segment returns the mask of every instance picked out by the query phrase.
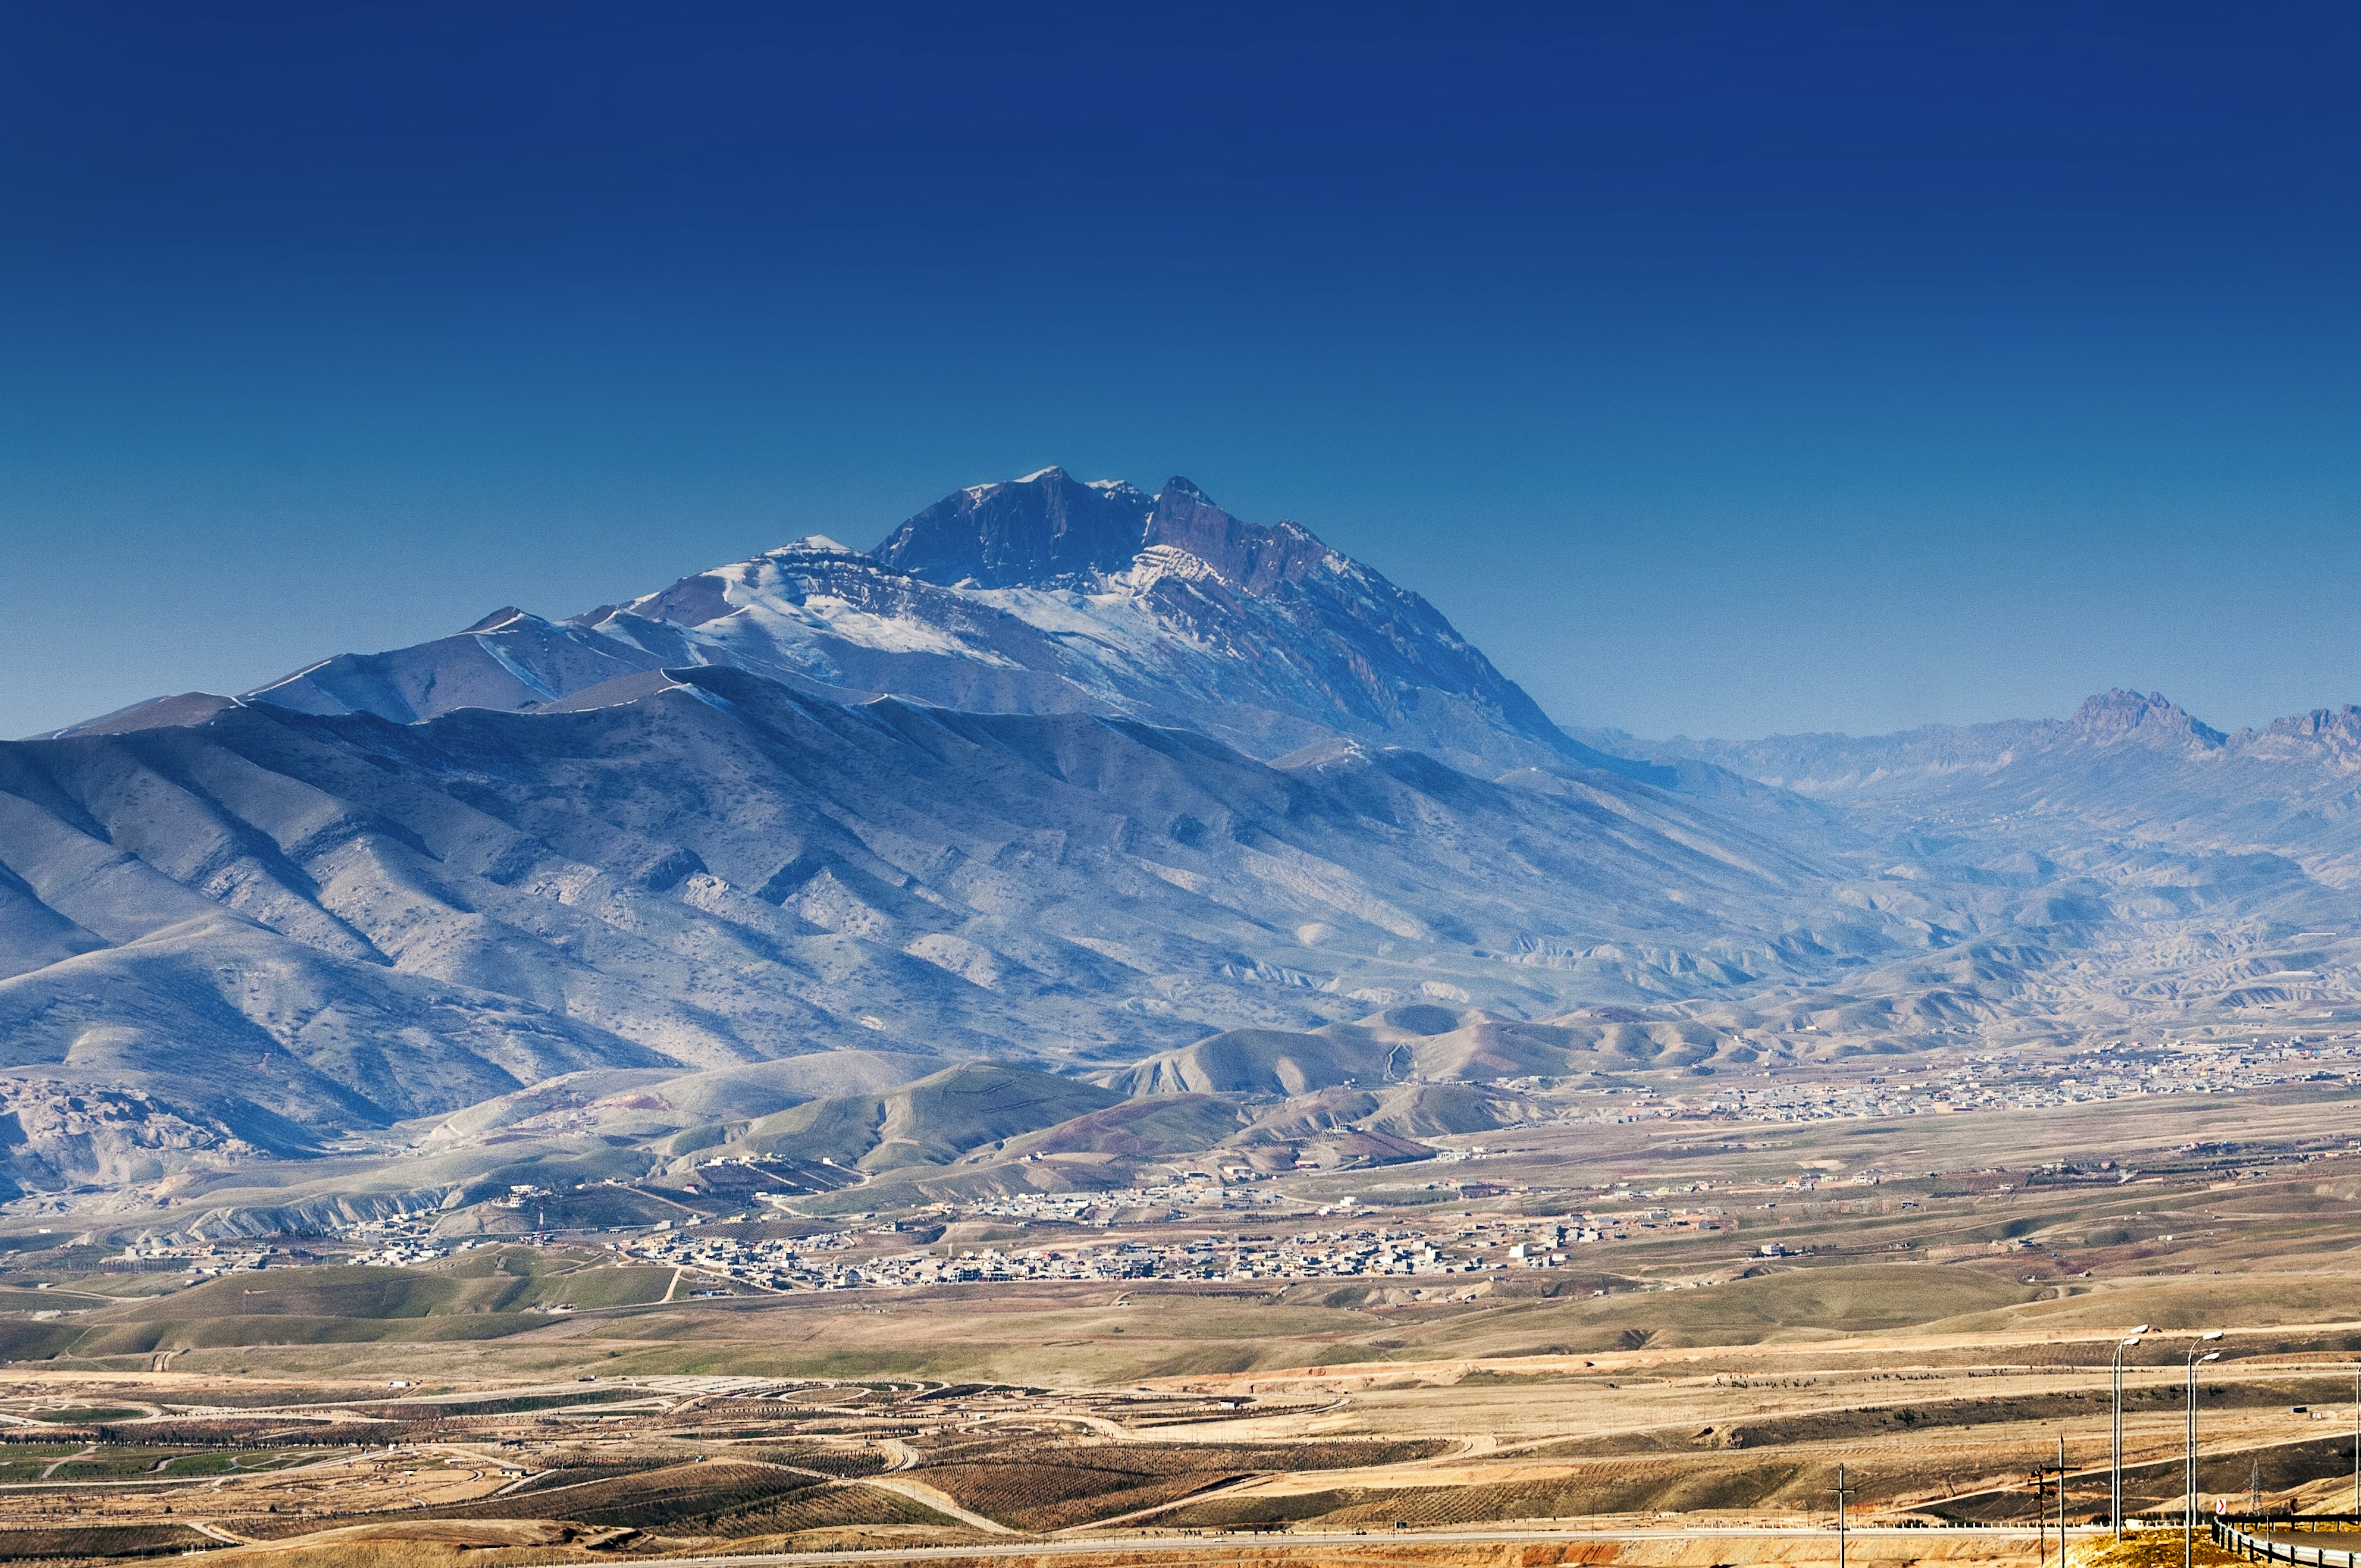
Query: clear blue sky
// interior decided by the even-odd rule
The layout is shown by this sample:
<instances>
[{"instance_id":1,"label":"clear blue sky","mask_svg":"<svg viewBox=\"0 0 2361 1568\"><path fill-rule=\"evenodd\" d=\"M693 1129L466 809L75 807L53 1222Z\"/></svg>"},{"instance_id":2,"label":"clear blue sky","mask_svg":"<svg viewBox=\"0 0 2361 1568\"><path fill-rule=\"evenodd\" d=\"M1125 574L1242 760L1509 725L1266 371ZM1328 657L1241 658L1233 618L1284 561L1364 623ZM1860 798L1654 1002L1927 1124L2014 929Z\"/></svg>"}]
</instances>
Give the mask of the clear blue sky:
<instances>
[{"instance_id":1,"label":"clear blue sky","mask_svg":"<svg viewBox=\"0 0 2361 1568\"><path fill-rule=\"evenodd\" d=\"M336 650L391 646L456 629L503 602L564 615L816 530L862 543L952 488L1051 464L1151 485L1178 471L1250 518L1292 517L1432 598L1564 721L1728 735L2060 713L2098 686L2159 687L2224 727L2361 696L2361 9L2347 4L1123 6L179 3L0 4L0 734L27 733L169 690L243 688Z\"/></svg>"}]
</instances>

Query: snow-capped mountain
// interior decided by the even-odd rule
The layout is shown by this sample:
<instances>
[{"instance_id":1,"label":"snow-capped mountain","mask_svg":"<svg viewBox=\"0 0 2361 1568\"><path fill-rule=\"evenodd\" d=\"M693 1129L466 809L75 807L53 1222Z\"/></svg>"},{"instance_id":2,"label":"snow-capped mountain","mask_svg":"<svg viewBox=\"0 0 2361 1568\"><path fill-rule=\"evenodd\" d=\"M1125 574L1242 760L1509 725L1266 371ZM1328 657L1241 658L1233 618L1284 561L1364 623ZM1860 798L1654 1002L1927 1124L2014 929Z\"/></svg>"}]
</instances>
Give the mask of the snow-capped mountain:
<instances>
[{"instance_id":1,"label":"snow-capped mountain","mask_svg":"<svg viewBox=\"0 0 2361 1568\"><path fill-rule=\"evenodd\" d=\"M1028 1061L1154 1092L1222 1075L1196 1044L1221 1031L1333 1031L1391 1008L1532 1021L1609 1010L1622 1070L1744 1071L1767 1050L1901 1051L1938 1038L2054 1039L2112 1022L2361 1003L2361 709L2327 710L2225 736L2159 697L2110 692L2067 720L1744 743L1570 740L1430 605L1291 524L1246 524L1176 477L1152 494L1050 470L946 497L864 552L815 537L561 622L507 609L458 634L381 653L338 655L236 698L192 692L0 749L0 1200L278 1156L515 1094L563 1075L716 1073L823 1052ZM1565 1070L1564 1052L1499 1056L1520 1074Z\"/></svg>"},{"instance_id":2,"label":"snow-capped mountain","mask_svg":"<svg viewBox=\"0 0 2361 1568\"><path fill-rule=\"evenodd\" d=\"M636 687L609 684L666 666L735 666L837 699L892 694L966 711L1114 713L1199 729L1267 759L1340 735L1418 747L1482 774L1532 763L1635 769L1572 740L1428 603L1290 522L1264 528L1235 518L1180 477L1152 496L1120 481L1080 482L1054 466L1014 481L964 488L908 520L866 554L818 536L683 579L662 591L555 623L511 608L453 636L384 653L339 655L246 695L314 714L363 711L405 723L472 706L522 710L612 700Z\"/></svg>"},{"instance_id":3,"label":"snow-capped mountain","mask_svg":"<svg viewBox=\"0 0 2361 1568\"><path fill-rule=\"evenodd\" d=\"M1178 478L1155 494L1048 471L951 495L865 553L815 537L561 622L507 609L455 635L384 652L339 654L236 698L191 692L0 749L0 1099L48 1141L0 1161L32 1188L315 1147L319 1138L475 1102L569 1070L709 1068L849 1047L1102 1063L1171 1048L1223 1026L1318 1025L1421 995L1547 1012L1565 1003L1674 996L1918 942L1915 927L1815 905L1838 865L1787 843L1786 805L1734 779L1710 806L1647 783L1674 773L1576 745L1429 605L1296 527L1246 524Z\"/></svg>"}]
</instances>

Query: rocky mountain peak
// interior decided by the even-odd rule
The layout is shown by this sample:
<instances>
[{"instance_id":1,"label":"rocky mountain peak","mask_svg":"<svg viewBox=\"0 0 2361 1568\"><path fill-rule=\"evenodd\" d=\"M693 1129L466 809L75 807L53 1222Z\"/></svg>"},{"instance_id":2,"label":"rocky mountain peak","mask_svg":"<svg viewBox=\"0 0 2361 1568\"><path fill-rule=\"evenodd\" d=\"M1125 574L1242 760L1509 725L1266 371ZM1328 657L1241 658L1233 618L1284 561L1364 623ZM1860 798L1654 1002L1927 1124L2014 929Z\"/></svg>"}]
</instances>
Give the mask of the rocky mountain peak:
<instances>
[{"instance_id":1,"label":"rocky mountain peak","mask_svg":"<svg viewBox=\"0 0 2361 1568\"><path fill-rule=\"evenodd\" d=\"M477 622L464 629L462 635L491 632L520 622L547 624L542 618L514 606L503 606L489 614Z\"/></svg>"},{"instance_id":2,"label":"rocky mountain peak","mask_svg":"<svg viewBox=\"0 0 2361 1568\"><path fill-rule=\"evenodd\" d=\"M2361 764L2361 707L2349 704L2278 718L2261 729L2241 729L2230 743L2243 752L2262 758L2325 758L2347 768Z\"/></svg>"},{"instance_id":3,"label":"rocky mountain peak","mask_svg":"<svg viewBox=\"0 0 2361 1568\"><path fill-rule=\"evenodd\" d=\"M1090 574L1119 572L1127 566L1141 546L1152 502L1133 486L1118 482L1080 483L1062 468L1052 466L1016 480L963 488L914 515L872 552L882 564L946 587L970 582L986 587L1034 586Z\"/></svg>"},{"instance_id":4,"label":"rocky mountain peak","mask_svg":"<svg viewBox=\"0 0 2361 1568\"><path fill-rule=\"evenodd\" d=\"M948 497L906 521L870 554L882 565L941 587L1043 587L1125 573L1142 551L1161 548L1191 555L1224 583L1253 597L1267 595L1281 584L1298 582L1332 554L1323 543L1295 523L1258 526L1229 513L1186 477L1173 476L1153 497L1118 480L1078 481L1064 468L1051 466L1016 480L970 487Z\"/></svg>"},{"instance_id":5,"label":"rocky mountain peak","mask_svg":"<svg viewBox=\"0 0 2361 1568\"><path fill-rule=\"evenodd\" d=\"M1289 521L1267 528L1244 521L1218 506L1189 479L1177 476L1168 480L1159 494L1146 525L1145 544L1179 548L1204 562L1225 581L1251 595L1266 594L1281 582L1297 582L1331 554L1326 546L1308 532Z\"/></svg>"},{"instance_id":6,"label":"rocky mountain peak","mask_svg":"<svg viewBox=\"0 0 2361 1568\"><path fill-rule=\"evenodd\" d=\"M2144 695L2118 688L2087 698L2067 723L2068 733L2076 740L2103 746L2129 742L2162 749L2219 749L2228 737L2200 721L2158 693Z\"/></svg>"},{"instance_id":7,"label":"rocky mountain peak","mask_svg":"<svg viewBox=\"0 0 2361 1568\"><path fill-rule=\"evenodd\" d=\"M2334 708L2314 709L2303 714L2279 718L2267 727L2265 733L2312 739L2343 738L2348 740L2361 736L2361 707L2347 704Z\"/></svg>"}]
</instances>

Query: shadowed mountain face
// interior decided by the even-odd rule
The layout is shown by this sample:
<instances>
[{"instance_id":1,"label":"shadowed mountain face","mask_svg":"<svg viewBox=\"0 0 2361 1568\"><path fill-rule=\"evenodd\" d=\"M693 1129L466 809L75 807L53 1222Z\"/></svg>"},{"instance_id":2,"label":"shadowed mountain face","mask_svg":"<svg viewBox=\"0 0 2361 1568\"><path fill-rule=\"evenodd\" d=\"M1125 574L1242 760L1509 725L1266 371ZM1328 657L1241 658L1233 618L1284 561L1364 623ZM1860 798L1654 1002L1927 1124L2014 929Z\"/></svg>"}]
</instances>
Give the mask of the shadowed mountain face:
<instances>
[{"instance_id":1,"label":"shadowed mountain face","mask_svg":"<svg viewBox=\"0 0 2361 1568\"><path fill-rule=\"evenodd\" d=\"M981 486L957 492L909 519L879 545L874 554L883 565L942 587L973 586L989 588L1082 584L1127 570L1145 543L1160 499L1121 481L1078 482L1055 466L1011 483Z\"/></svg>"},{"instance_id":2,"label":"shadowed mountain face","mask_svg":"<svg viewBox=\"0 0 2361 1568\"><path fill-rule=\"evenodd\" d=\"M977 487L947 499L906 522L873 553L883 564L943 586L1015 587L1091 586L1098 579L1129 571L1143 551L1179 551L1223 582L1251 597L1266 597L1328 565L1333 552L1296 524L1262 528L1234 518L1187 479L1176 477L1152 498L1120 481L1080 484L1054 466L1011 484Z\"/></svg>"}]
</instances>

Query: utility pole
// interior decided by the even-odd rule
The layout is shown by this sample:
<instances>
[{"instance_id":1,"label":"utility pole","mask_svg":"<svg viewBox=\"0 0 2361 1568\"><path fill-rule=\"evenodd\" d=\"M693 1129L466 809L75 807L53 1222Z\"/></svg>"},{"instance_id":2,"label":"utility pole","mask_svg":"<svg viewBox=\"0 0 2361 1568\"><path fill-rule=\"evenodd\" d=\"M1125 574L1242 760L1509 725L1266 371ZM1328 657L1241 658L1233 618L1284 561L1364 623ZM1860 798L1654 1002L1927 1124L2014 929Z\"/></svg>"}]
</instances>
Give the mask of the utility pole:
<instances>
[{"instance_id":1,"label":"utility pole","mask_svg":"<svg viewBox=\"0 0 2361 1568\"><path fill-rule=\"evenodd\" d=\"M2054 1469L2037 1464L2032 1475L2036 1485L2037 1561L2047 1565L2048 1536L2054 1521L2059 1541L2058 1568L2066 1568L2066 1503L2065 1495L2067 1470L2064 1436L2061 1432L2058 1441L2058 1455ZM2048 1476L2055 1473L2057 1489L2054 1512L2046 1489Z\"/></svg>"},{"instance_id":2,"label":"utility pole","mask_svg":"<svg viewBox=\"0 0 2361 1568\"><path fill-rule=\"evenodd\" d=\"M2036 1512L2037 1563L2043 1568L2047 1568L2048 1513L2046 1496L2046 1474L2037 1460L2031 1475L2036 1487Z\"/></svg>"},{"instance_id":3,"label":"utility pole","mask_svg":"<svg viewBox=\"0 0 2361 1568\"><path fill-rule=\"evenodd\" d=\"M2187 1365L2187 1430L2185 1456L2184 1545L2182 1568L2193 1568L2193 1536L2197 1508L2196 1480L2198 1365L2218 1359L2220 1352L2214 1351L2201 1355L2193 1344L2189 1353ZM2198 1343L2220 1341L2222 1331L2211 1331L2200 1336Z\"/></svg>"},{"instance_id":4,"label":"utility pole","mask_svg":"<svg viewBox=\"0 0 2361 1568\"><path fill-rule=\"evenodd\" d=\"M1846 1568L1846 1503L1849 1488L1847 1484L1844 1465L1840 1462L1836 1486L1833 1490L1837 1499L1837 1519L1838 1568Z\"/></svg>"},{"instance_id":5,"label":"utility pole","mask_svg":"<svg viewBox=\"0 0 2361 1568\"><path fill-rule=\"evenodd\" d=\"M2150 1326L2142 1323L2115 1347L2113 1359L2113 1405L2111 1465L2111 1516L2114 1538L2120 1542L2123 1532L2123 1406L2125 1351L2138 1345ZM2361 1401L2361 1373L2356 1373L2356 1401ZM2361 1483L2361 1461L2356 1461L2356 1481ZM2356 1422L2361 1424L2361 1415L2356 1415Z\"/></svg>"},{"instance_id":6,"label":"utility pole","mask_svg":"<svg viewBox=\"0 0 2361 1568\"><path fill-rule=\"evenodd\" d=\"M2356 1437L2355 1464L2355 1513L2361 1517L2361 1366L2356 1366L2355 1381L2355 1433Z\"/></svg>"},{"instance_id":7,"label":"utility pole","mask_svg":"<svg viewBox=\"0 0 2361 1568\"><path fill-rule=\"evenodd\" d=\"M2064 1437L2062 1431L2059 1436L2057 1515L2059 1550L2059 1568L2066 1568L2066 1495L2067 1471Z\"/></svg>"}]
</instances>

